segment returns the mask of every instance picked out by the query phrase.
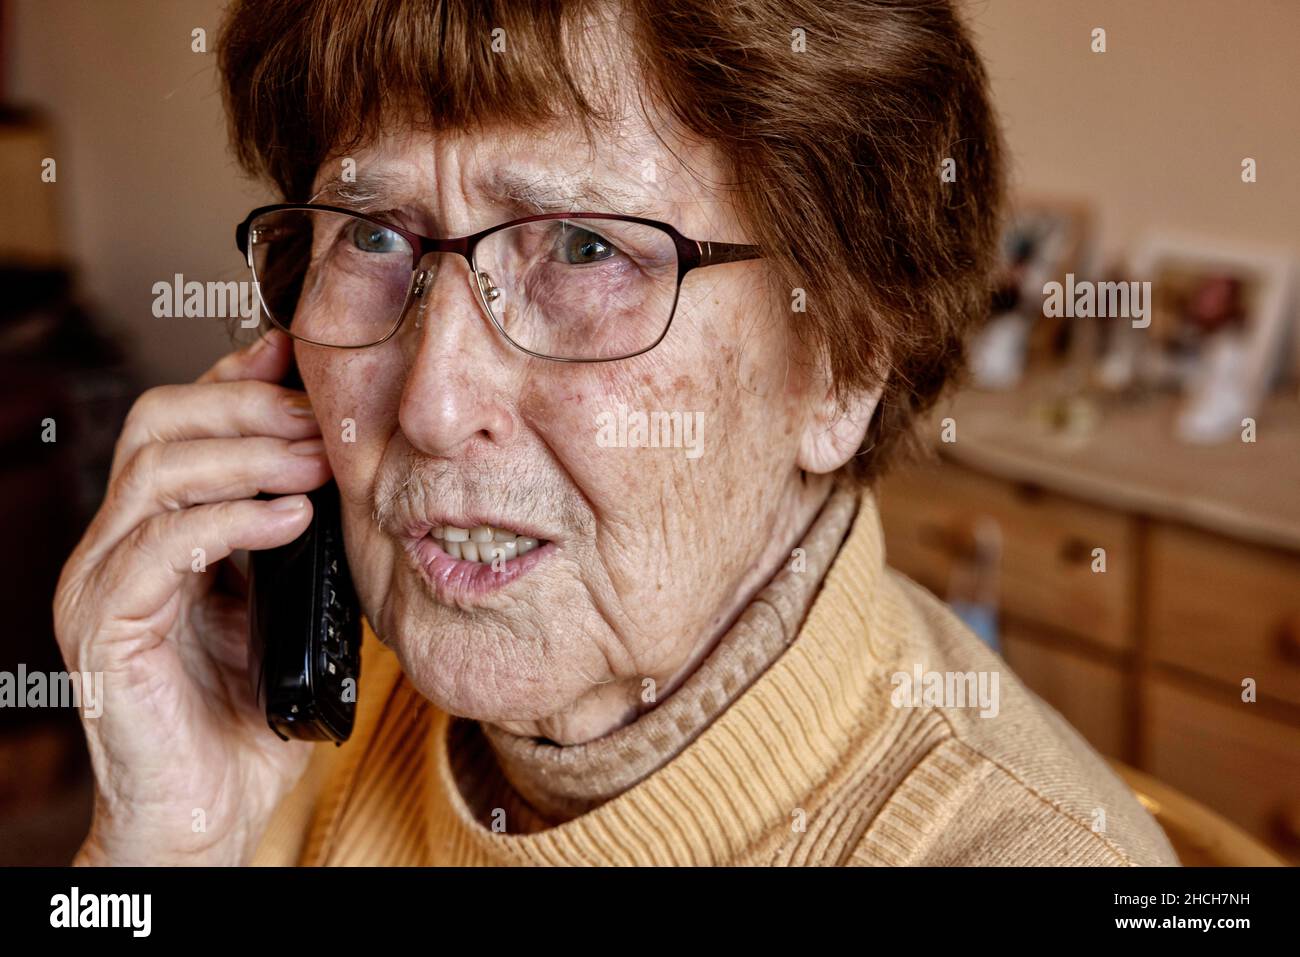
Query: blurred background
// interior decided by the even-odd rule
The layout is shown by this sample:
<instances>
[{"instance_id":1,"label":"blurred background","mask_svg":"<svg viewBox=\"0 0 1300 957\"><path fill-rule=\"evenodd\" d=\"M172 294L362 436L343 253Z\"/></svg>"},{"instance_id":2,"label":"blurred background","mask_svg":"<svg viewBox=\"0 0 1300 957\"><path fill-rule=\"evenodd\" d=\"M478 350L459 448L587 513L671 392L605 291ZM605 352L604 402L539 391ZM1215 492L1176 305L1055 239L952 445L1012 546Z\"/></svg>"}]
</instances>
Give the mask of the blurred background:
<instances>
[{"instance_id":1,"label":"blurred background","mask_svg":"<svg viewBox=\"0 0 1300 957\"><path fill-rule=\"evenodd\" d=\"M1290 862L1300 861L1300 341L1296 333L1300 247L1300 113L1294 88L1300 53L1300 2L1261 0L1246 5L1210 0L985 0L965 4L988 65L1012 157L1016 211L1006 229L1003 275L986 325L973 340L971 378L922 427L936 454L889 477L880 489L891 563L942 596L1102 753L1129 769L1167 829L1184 826L1189 864L1244 835ZM0 0L0 391L0 533L7 546L0 555L0 672L59 670L49 608L60 565L99 503L115 438L133 397L153 384L191 380L231 346L226 320L169 316L155 284L243 280L233 225L271 194L242 178L228 153L213 56L222 0ZM79 725L71 709L0 707L0 864L67 862L89 821L91 791Z\"/></svg>"}]
</instances>

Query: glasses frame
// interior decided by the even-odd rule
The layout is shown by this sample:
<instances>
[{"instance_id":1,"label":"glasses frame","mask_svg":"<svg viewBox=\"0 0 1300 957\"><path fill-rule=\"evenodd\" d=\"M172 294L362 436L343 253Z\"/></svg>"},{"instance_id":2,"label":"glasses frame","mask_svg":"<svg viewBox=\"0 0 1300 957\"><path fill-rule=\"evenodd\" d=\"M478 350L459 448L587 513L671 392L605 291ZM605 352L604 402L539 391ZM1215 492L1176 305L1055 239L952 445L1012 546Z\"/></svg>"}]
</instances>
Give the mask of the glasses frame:
<instances>
[{"instance_id":1,"label":"glasses frame","mask_svg":"<svg viewBox=\"0 0 1300 957\"><path fill-rule=\"evenodd\" d=\"M406 241L412 250L412 275L405 301L393 326L382 338L368 344L343 346L320 342L295 334L262 303L272 323L296 339L328 348L361 349L380 345L392 338L403 325L412 304L424 294L430 274L419 265L429 253L449 253L461 256L469 265L471 284L477 289L479 306L496 329L511 346L533 357L565 363L597 363L623 360L644 354L659 345L667 335L675 317L682 281L693 269L763 258L760 246L689 239L670 224L651 219L614 213L560 212L541 214L511 220L463 237L440 239L419 234L373 216L342 207L314 204L272 204L253 209L236 228L236 243L250 270L261 303L261 295L249 240L253 220L268 213L298 211L326 212L345 215L396 233ZM482 276L473 257L480 242L498 232L530 223L565 219L570 220L597 219L623 221L660 229L673 240L677 252L678 268L671 312L658 338L646 347L626 354L596 359L563 358L536 352L519 344L507 334L488 303Z\"/></svg>"}]
</instances>

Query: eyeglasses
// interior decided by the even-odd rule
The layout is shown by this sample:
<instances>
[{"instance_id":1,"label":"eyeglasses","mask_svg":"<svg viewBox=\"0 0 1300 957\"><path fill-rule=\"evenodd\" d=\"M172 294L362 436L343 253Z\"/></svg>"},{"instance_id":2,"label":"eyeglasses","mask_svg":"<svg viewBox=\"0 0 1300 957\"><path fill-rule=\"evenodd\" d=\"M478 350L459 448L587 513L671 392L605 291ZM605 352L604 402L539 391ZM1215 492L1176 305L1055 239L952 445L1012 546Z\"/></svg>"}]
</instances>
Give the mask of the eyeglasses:
<instances>
[{"instance_id":1,"label":"eyeglasses","mask_svg":"<svg viewBox=\"0 0 1300 957\"><path fill-rule=\"evenodd\" d=\"M434 240L373 217L331 206L278 204L254 209L237 229L237 246L246 258L261 305L272 322L299 340L336 348L361 348L381 344L396 333L412 304L426 296L438 279L444 258L430 253L453 253L468 262L470 292L496 328L515 347L532 356L564 362L601 362L633 357L654 348L668 333L684 276L696 268L762 258L757 246L691 240L666 223L632 216L582 212L550 213L509 221L466 237Z\"/></svg>"}]
</instances>

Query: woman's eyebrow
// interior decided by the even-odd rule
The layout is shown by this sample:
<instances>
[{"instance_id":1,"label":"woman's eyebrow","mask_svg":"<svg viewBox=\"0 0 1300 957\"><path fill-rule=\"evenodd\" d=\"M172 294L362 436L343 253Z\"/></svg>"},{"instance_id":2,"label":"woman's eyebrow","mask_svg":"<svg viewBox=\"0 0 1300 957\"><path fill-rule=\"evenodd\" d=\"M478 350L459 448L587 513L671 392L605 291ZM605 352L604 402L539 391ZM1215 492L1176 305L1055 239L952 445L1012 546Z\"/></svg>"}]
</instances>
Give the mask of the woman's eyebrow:
<instances>
[{"instance_id":1,"label":"woman's eyebrow","mask_svg":"<svg viewBox=\"0 0 1300 957\"><path fill-rule=\"evenodd\" d=\"M345 171L325 182L308 202L325 205L337 205L363 213L392 207L400 204L398 198L409 188L406 178L381 170L364 170L350 174Z\"/></svg>"},{"instance_id":2,"label":"woman's eyebrow","mask_svg":"<svg viewBox=\"0 0 1300 957\"><path fill-rule=\"evenodd\" d=\"M480 184L481 193L495 200L529 213L544 213L574 211L607 212L634 215L644 214L651 206L648 196L631 192L614 184L598 182L590 176L583 176L548 179L545 175L529 174L511 170L496 170Z\"/></svg>"}]
</instances>

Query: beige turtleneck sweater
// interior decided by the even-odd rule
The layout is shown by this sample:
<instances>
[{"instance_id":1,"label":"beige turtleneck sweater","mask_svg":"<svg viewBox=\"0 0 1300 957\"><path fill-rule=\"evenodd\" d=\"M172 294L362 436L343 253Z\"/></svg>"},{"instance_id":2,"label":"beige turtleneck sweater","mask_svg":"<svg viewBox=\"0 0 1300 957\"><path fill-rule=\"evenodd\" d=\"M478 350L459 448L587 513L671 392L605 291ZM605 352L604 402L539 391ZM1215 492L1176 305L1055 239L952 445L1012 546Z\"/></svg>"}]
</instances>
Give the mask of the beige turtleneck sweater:
<instances>
[{"instance_id":1,"label":"beige turtleneck sweater","mask_svg":"<svg viewBox=\"0 0 1300 957\"><path fill-rule=\"evenodd\" d=\"M550 864L1174 864L1177 860L1157 824L1078 734L1033 694L934 597L885 567L879 519L872 494L836 489L801 542L802 562L783 567L682 686L632 723L594 742L565 748L452 717L431 706L405 679L393 654L367 633L356 727L345 746L320 745L303 779L277 810L253 863L444 865ZM897 673L913 674L921 672L998 672L997 716L932 700L899 703Z\"/></svg>"}]
</instances>

